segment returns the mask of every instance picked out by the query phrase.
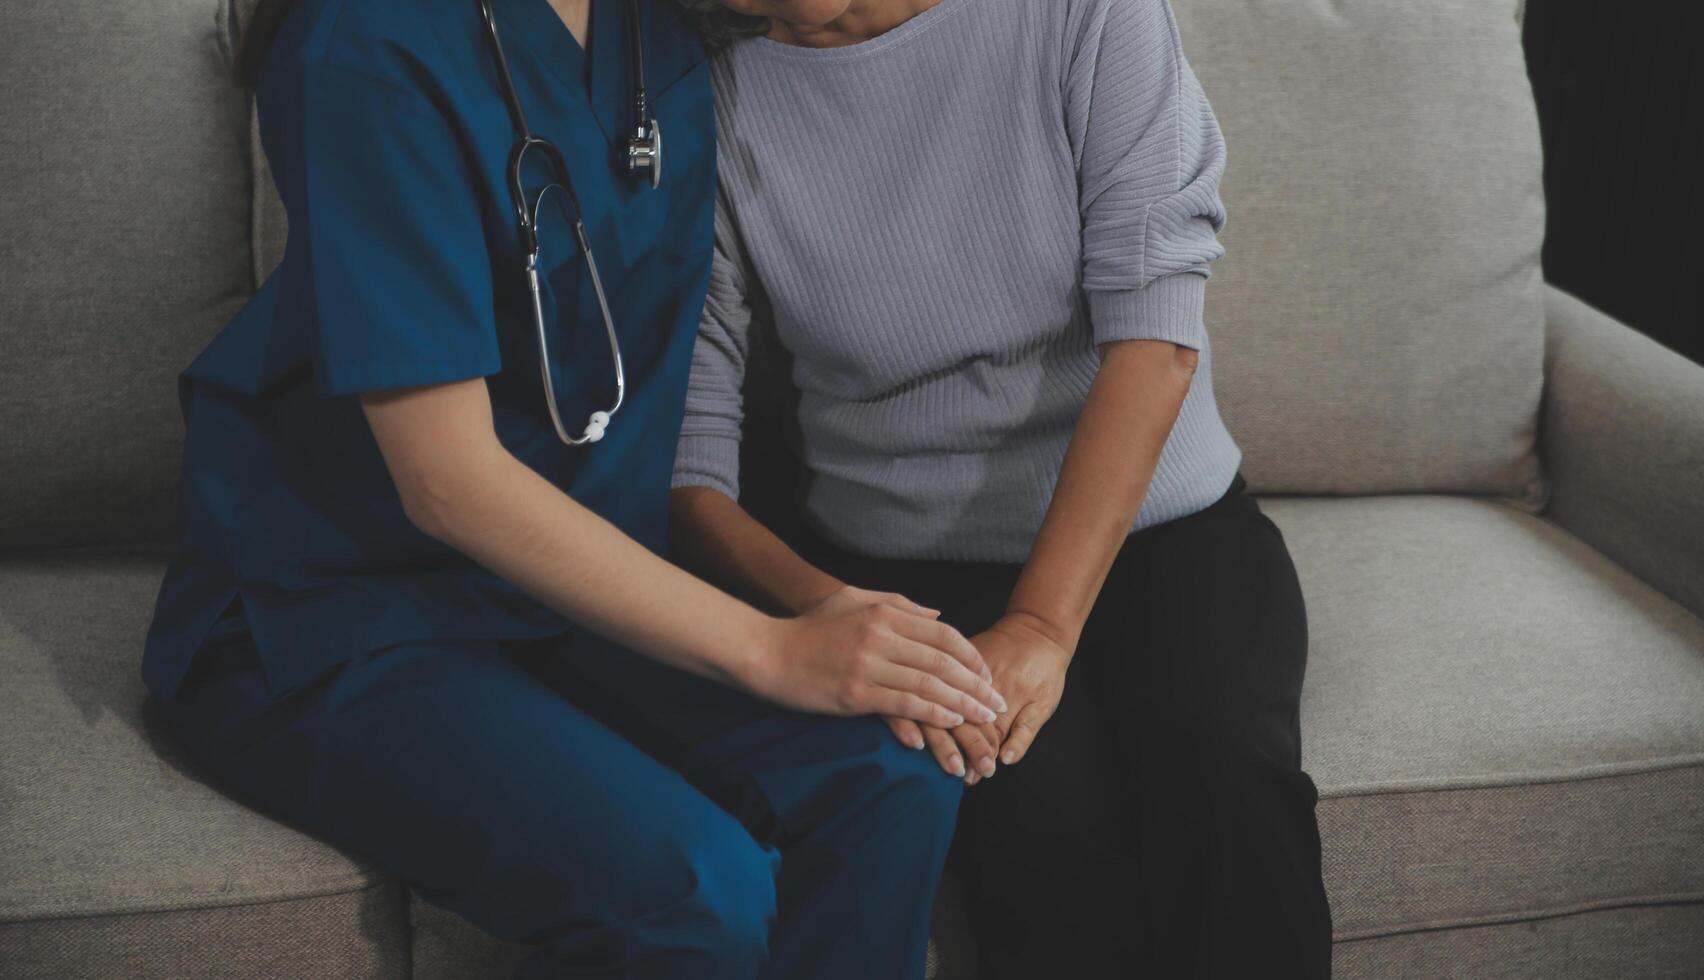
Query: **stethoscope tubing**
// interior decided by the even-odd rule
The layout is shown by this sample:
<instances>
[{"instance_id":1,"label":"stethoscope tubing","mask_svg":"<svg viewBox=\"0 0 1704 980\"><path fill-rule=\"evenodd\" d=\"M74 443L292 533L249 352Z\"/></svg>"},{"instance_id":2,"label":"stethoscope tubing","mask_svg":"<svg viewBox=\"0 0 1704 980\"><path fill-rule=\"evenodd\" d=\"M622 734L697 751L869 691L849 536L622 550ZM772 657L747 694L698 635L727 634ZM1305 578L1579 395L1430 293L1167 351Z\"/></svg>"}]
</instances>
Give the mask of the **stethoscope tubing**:
<instances>
[{"instance_id":1,"label":"stethoscope tubing","mask_svg":"<svg viewBox=\"0 0 1704 980\"><path fill-rule=\"evenodd\" d=\"M576 234L580 241L612 354L616 385L616 397L612 406L591 416L585 433L577 437L569 435L561 419L550 369L551 359L543 310L536 251L528 256L527 271L539 348L541 353L540 368L549 415L559 439L568 445L579 446L599 441L613 416L624 405L625 395L624 364L607 299L583 225L576 221Z\"/></svg>"},{"instance_id":2,"label":"stethoscope tubing","mask_svg":"<svg viewBox=\"0 0 1704 980\"><path fill-rule=\"evenodd\" d=\"M516 210L540 356L540 367L547 409L559 439L572 447L601 441L610 422L625 402L625 370L617 333L567 163L554 145L530 131L501 41L490 0L479 0L505 100L518 140L509 157L508 170L511 196ZM543 307L538 264L540 249L535 218L551 185L563 188L574 214L574 232L585 261L608 340L616 386L616 398L609 408L592 412L581 436L571 436L561 418L551 371L552 359ZM659 186L661 171L660 126L648 114L643 65L643 44L637 0L628 0L629 36L635 79L635 134L624 149L630 173L649 173L652 188ZM559 179L541 190L530 208L522 183L519 164L526 149L536 146L546 153Z\"/></svg>"}]
</instances>

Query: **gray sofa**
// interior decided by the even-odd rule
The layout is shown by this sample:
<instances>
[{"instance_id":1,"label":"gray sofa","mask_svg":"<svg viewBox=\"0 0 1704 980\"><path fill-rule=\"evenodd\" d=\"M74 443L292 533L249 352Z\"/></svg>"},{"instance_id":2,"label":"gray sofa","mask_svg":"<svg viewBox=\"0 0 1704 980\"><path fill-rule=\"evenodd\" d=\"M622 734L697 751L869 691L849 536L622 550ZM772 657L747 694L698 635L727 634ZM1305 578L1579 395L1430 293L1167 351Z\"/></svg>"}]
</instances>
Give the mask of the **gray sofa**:
<instances>
[{"instance_id":1,"label":"gray sofa","mask_svg":"<svg viewBox=\"0 0 1704 980\"><path fill-rule=\"evenodd\" d=\"M1246 454L1245 473L1293 548L1309 605L1312 646L1304 722L1306 761L1318 785L1340 978L1704 978L1704 370L1542 282L1537 260L1544 217L1536 120L1521 58L1515 0L1173 0L1190 58L1218 112L1232 153L1223 191L1231 217L1207 302L1221 405ZM160 735L138 683L138 654L172 530L180 432L172 380L266 274L282 246L283 223L252 145L249 104L226 76L237 19L224 0L66 1L9 5L0 35L0 779L0 976L36 978L493 977L516 953L425 904L376 869L244 808L207 784ZM974 959L949 882L943 893L932 974L971 977Z\"/></svg>"}]
</instances>

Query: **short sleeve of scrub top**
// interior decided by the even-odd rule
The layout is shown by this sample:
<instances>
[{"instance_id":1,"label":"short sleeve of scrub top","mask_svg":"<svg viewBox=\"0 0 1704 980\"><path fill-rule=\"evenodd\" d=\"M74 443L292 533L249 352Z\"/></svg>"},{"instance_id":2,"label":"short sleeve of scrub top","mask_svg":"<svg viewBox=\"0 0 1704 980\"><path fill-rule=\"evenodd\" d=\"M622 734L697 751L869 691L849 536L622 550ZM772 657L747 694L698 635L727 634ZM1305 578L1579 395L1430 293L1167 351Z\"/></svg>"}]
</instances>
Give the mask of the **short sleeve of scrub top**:
<instances>
[{"instance_id":1,"label":"short sleeve of scrub top","mask_svg":"<svg viewBox=\"0 0 1704 980\"><path fill-rule=\"evenodd\" d=\"M418 91L334 65L320 65L306 78L302 95L301 137L291 148L303 156L296 172L305 184L297 198L304 232L293 245L306 251L298 288L312 305L314 378L322 395L449 382L497 373L501 365L493 312L493 291L479 196L469 191L480 184L442 109Z\"/></svg>"}]
</instances>

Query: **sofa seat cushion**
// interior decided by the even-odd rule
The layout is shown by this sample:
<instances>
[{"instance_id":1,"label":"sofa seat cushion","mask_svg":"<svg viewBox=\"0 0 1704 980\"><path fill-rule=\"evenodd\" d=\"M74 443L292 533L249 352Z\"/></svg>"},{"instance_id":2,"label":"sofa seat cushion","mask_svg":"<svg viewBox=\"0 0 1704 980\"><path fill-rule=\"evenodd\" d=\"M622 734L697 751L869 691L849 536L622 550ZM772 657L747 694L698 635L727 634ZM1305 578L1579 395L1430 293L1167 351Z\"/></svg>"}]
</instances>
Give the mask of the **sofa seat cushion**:
<instances>
[{"instance_id":1,"label":"sofa seat cushion","mask_svg":"<svg viewBox=\"0 0 1704 980\"><path fill-rule=\"evenodd\" d=\"M1318 784L1327 878L1338 941L1427 929L1522 920L1586 910L1704 899L1704 623L1559 527L1507 505L1474 498L1415 495L1356 498L1261 498L1262 506L1283 530L1298 566L1310 615L1310 658L1303 706L1304 762ZM1688 938L1704 958L1704 934Z\"/></svg>"},{"instance_id":2,"label":"sofa seat cushion","mask_svg":"<svg viewBox=\"0 0 1704 980\"><path fill-rule=\"evenodd\" d=\"M138 670L142 642L165 560L149 554L63 553L0 558L0 793L0 976L87 976L100 963L125 962L124 977L284 975L243 966L267 958L298 965L289 976L396 976L406 969L406 920L400 893L375 873L333 849L233 802L203 781L148 717ZM198 948L200 972L183 972L186 959L160 947L159 935L182 935L186 942L215 927L219 938ZM53 939L70 922L82 923L74 944Z\"/></svg>"}]
</instances>

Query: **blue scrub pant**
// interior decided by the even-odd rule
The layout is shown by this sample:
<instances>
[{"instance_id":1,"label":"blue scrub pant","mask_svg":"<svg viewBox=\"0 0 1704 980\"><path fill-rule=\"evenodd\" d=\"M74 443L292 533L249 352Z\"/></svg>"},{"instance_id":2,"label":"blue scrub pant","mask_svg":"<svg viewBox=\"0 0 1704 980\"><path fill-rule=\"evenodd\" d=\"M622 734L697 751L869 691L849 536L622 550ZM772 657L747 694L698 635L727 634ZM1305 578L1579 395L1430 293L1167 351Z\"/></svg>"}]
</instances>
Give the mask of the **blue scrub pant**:
<instances>
[{"instance_id":1,"label":"blue scrub pant","mask_svg":"<svg viewBox=\"0 0 1704 980\"><path fill-rule=\"evenodd\" d=\"M421 896L506 940L539 945L515 977L871 979L921 977L931 910L963 788L925 753L906 749L875 718L839 719L795 713L594 640L415 643L378 650L344 664L304 688L270 695L247 634L236 619L223 622L180 694L160 707L179 741L232 793L253 806L396 873Z\"/></svg>"}]
</instances>

